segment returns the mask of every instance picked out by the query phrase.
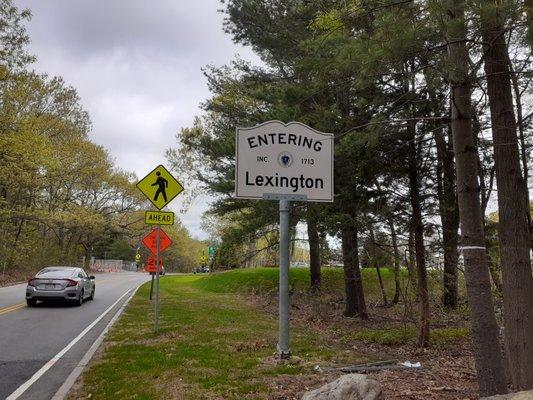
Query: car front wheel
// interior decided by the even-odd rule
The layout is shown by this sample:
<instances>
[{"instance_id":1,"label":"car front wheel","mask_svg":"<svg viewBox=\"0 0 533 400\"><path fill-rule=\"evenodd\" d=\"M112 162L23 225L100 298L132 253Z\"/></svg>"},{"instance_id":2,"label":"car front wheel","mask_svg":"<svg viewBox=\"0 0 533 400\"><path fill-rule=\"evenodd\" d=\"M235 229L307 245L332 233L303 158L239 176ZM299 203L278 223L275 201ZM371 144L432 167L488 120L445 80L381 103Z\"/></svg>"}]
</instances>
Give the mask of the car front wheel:
<instances>
[{"instance_id":1,"label":"car front wheel","mask_svg":"<svg viewBox=\"0 0 533 400\"><path fill-rule=\"evenodd\" d=\"M89 298L89 300L94 300L95 290L95 288L93 288L91 294Z\"/></svg>"},{"instance_id":2,"label":"car front wheel","mask_svg":"<svg viewBox=\"0 0 533 400\"><path fill-rule=\"evenodd\" d=\"M33 299L26 299L26 302L28 307L32 307L36 306L37 301Z\"/></svg>"}]
</instances>

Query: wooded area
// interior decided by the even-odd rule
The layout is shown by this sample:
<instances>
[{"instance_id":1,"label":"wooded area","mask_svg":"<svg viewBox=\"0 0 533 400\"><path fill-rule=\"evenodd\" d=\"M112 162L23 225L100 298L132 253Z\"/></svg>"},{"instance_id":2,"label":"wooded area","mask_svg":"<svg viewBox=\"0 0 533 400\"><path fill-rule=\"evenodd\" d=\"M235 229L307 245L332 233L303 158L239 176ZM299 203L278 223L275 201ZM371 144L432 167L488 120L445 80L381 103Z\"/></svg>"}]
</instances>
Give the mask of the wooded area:
<instances>
[{"instance_id":1,"label":"wooded area","mask_svg":"<svg viewBox=\"0 0 533 400\"><path fill-rule=\"evenodd\" d=\"M532 3L520 1L404 0L304 1L298 0L224 0L225 31L236 43L251 46L263 62L257 66L237 58L224 67L209 66L204 70L212 96L203 105L204 114L177 135L177 146L166 153L175 170L188 171L189 186L195 185L198 192L206 191L217 197L210 212L213 235L220 243L214 263L216 267L243 265L247 257L276 248L277 203L233 199L234 187L235 128L253 126L268 120L299 121L321 131L335 133L335 202L331 204L294 203L292 225L295 232L298 222L306 222L311 261L309 292L320 293L320 267L332 262L328 237L340 239L345 280L345 317L372 318L365 301L361 267L390 268L396 275L396 290L392 300L383 295L383 306L398 304L402 293L410 291L418 307L419 347L429 346L435 307L453 310L466 301L469 307L473 347L481 396L507 392L509 376L514 390L533 389L533 281L530 258L533 243L528 184L531 147L531 23ZM440 278L441 294L429 293L428 279ZM496 317L494 305L503 297L503 322ZM400 270L409 272L408 288L400 287ZM504 329L505 355L500 352L500 322ZM461 298L460 282L466 282L466 298Z\"/></svg>"},{"instance_id":2,"label":"wooded area","mask_svg":"<svg viewBox=\"0 0 533 400\"><path fill-rule=\"evenodd\" d=\"M0 245L0 283L22 279L46 265L82 265L85 259L86 266L92 257L133 261L136 250L145 231L144 212L146 201L135 187L137 177L115 165L107 150L91 141L90 134L92 128L89 115L83 108L78 93L61 78L35 73L30 69L35 58L25 50L30 39L24 26L31 16L30 11L17 9L10 0L1 0L0 5L0 229L2 239ZM205 244L192 238L179 221L169 232L176 243L167 263L171 269L192 270L198 262Z\"/></svg>"}]
</instances>

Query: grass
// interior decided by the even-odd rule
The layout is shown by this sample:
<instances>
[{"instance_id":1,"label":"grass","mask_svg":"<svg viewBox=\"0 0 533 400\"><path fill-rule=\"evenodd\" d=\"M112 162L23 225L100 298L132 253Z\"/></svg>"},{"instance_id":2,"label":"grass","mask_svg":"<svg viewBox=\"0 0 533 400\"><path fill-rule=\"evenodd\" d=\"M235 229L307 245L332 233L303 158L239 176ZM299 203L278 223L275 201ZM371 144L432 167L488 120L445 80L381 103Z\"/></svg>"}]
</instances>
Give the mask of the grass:
<instances>
[{"instance_id":1,"label":"grass","mask_svg":"<svg viewBox=\"0 0 533 400\"><path fill-rule=\"evenodd\" d=\"M223 293L229 292L236 293L256 292L263 293L276 292L278 287L279 277L279 273L277 268L257 268L255 269L241 269L229 271L219 274L214 274L198 281L198 286L206 290L214 292ZM322 268L322 288L323 292L331 294L343 294L344 288L344 277L342 268L332 268ZM290 273L290 285L292 290L303 291L307 291L309 284L309 269L305 268L291 268ZM362 269L362 272L365 289L370 293L375 294L379 293L379 285L375 269ZM385 269L381 269L381 273L383 278L386 291L392 295L394 290L393 270ZM407 271L402 269L402 279L407 279Z\"/></svg>"},{"instance_id":2,"label":"grass","mask_svg":"<svg viewBox=\"0 0 533 400\"><path fill-rule=\"evenodd\" d=\"M363 347L368 342L391 346L415 343L417 334L416 326L385 326L381 323L362 323L357 325L345 324L317 327L301 321L291 326L291 348L299 361L292 363L277 363L275 355L275 345L277 341L277 317L260 310L245 299L247 293L273 294L277 293L278 269L269 268L229 271L212 275L166 276L161 281L161 295L160 334L153 334L153 303L148 300L149 283L142 286L105 342L105 351L83 374L83 385L71 394L69 398L119 399L267 399L283 380L312 375L314 365L347 365L370 361L368 357L358 354L353 342L359 342ZM342 298L344 289L343 270L338 268L323 268L323 295L319 300L329 308L330 300ZM431 340L436 347L449 345L468 337L469 331L464 328L438 328L431 331ZM362 273L367 297L380 300L381 295L375 270L364 269ZM309 284L309 270L294 268L290 276L292 291L306 292ZM391 299L394 289L393 271L383 268L382 274L387 292ZM431 285L433 298L439 298L435 292L439 284L436 278ZM406 271L402 271L402 282L407 280ZM306 301L307 296L300 296L300 301Z\"/></svg>"},{"instance_id":3,"label":"grass","mask_svg":"<svg viewBox=\"0 0 533 400\"><path fill-rule=\"evenodd\" d=\"M84 386L69 398L86 398L90 393L92 399L128 398L143 399L168 399L172 398L195 399L217 398L232 399L252 398L257 399L267 398L272 388L272 379L282 376L311 373L313 365L333 360L355 362L362 361L352 352L342 352L334 348L316 332L296 327L293 331L292 350L301 357L300 362L293 364L278 364L274 358L277 329L277 320L246 304L241 296L203 288L214 284L210 278L197 276L169 276L161 279L161 332L157 336L153 332L153 307L148 298L149 286L145 284L140 289L107 339L105 352L83 375ZM172 397L181 392L182 396Z\"/></svg>"},{"instance_id":4,"label":"grass","mask_svg":"<svg viewBox=\"0 0 533 400\"><path fill-rule=\"evenodd\" d=\"M277 268L258 268L254 269L238 269L208 276L197 282L198 287L210 292L223 293L252 293L267 294L277 292L279 277ZM322 268L322 294L344 297L344 277L342 268L332 267ZM382 297L379 285L376 269L364 268L361 271L365 294L369 300L379 301ZM290 268L290 286L292 290L306 292L309 287L309 268ZM434 270L428 270L428 288L435 306L440 306L440 299L442 295L441 272ZM387 297L389 301L393 298L395 289L394 280L394 271L388 268L380 268L381 273ZM401 288L405 288L408 284L408 273L406 269L400 269ZM463 292L462 279L460 279L460 291Z\"/></svg>"},{"instance_id":5,"label":"grass","mask_svg":"<svg viewBox=\"0 0 533 400\"><path fill-rule=\"evenodd\" d=\"M354 340L360 340L390 346L411 343L415 343L417 338L418 332L415 327L404 327L400 328L374 329L366 329L347 335L343 338L345 341ZM469 328L437 328L431 330L430 339L432 345L441 346L465 339L469 337L470 333Z\"/></svg>"},{"instance_id":6,"label":"grass","mask_svg":"<svg viewBox=\"0 0 533 400\"><path fill-rule=\"evenodd\" d=\"M255 269L240 269L211 275L197 281L196 285L206 291L218 293L258 293L265 294L277 292L279 271L275 268L259 268ZM384 329L362 329L355 333L347 335L344 339L360 340L385 345L395 345L416 343L418 332L416 326L407 326L405 327L388 327ZM342 268L322 268L322 292L327 295L335 295L342 296L344 289L344 278ZM443 346L469 337L469 330L465 328L433 328L431 332L431 343L437 346ZM376 269L361 269L366 297L377 302L382 299ZM292 290L305 292L309 285L309 269L291 268L290 273L290 283ZM438 271L428 271L430 278L428 284L434 303L440 305L441 287ZM394 272L387 268L381 268L381 274L388 299L391 300L394 294ZM407 270L402 269L400 274L402 285L405 285L408 279ZM464 312L464 310L458 310L454 312Z\"/></svg>"}]
</instances>

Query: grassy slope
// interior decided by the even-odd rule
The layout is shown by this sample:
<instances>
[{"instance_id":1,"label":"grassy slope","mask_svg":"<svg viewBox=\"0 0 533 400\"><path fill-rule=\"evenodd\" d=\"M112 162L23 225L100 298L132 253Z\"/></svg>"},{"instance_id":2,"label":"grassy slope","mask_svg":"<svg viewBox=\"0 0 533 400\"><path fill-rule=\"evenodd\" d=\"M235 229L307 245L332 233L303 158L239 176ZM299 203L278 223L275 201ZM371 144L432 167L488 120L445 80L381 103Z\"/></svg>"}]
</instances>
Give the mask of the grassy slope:
<instances>
[{"instance_id":1,"label":"grassy slope","mask_svg":"<svg viewBox=\"0 0 533 400\"><path fill-rule=\"evenodd\" d=\"M196 283L198 287L211 292L224 293L242 293L277 294L279 269L271 268L258 268L256 269L240 269L207 276ZM395 326L388 326L384 329L367 329L346 335L344 339L363 340L388 345L402 344L416 341L418 332L416 325L399 327ZM342 268L322 268L322 301L328 302L330 298L339 298L344 296L344 277ZM367 303L381 304L382 296L377 274L375 269L361 269ZM432 329L431 335L432 342L436 345L443 345L455 340L462 339L469 335L469 330L463 327L453 328L440 327ZM430 271L428 273L428 284L433 308L441 308L442 289L440 279L440 271ZM306 292L309 286L309 270L304 268L293 268L290 272L290 286L293 291ZM387 297L389 301L393 298L395 288L393 271L387 268L382 268L381 273ZM400 272L401 287L405 288L408 283L408 277L406 269ZM464 307L453 312L465 315L467 311ZM459 289L464 297L464 282L460 282ZM414 300L414 294L411 290L410 295ZM416 312L416 304L412 304Z\"/></svg>"},{"instance_id":2,"label":"grassy slope","mask_svg":"<svg viewBox=\"0 0 533 400\"><path fill-rule=\"evenodd\" d=\"M255 269L242 269L230 271L220 274L212 275L198 282L199 286L207 290L217 292L258 292L265 293L277 291L279 273L277 268L259 268ZM344 289L344 281L343 270L340 268L323 268L322 275L322 288L325 293L335 293L342 294ZM290 271L290 282L292 290L297 290L306 291L309 286L309 270L306 268L292 268ZM363 269L362 272L366 291L372 294L379 294L379 289L378 282L375 269ZM381 269L387 291L392 293L394 283L392 273L389 269Z\"/></svg>"},{"instance_id":3,"label":"grassy slope","mask_svg":"<svg viewBox=\"0 0 533 400\"><path fill-rule=\"evenodd\" d=\"M278 268L258 268L256 269L239 269L209 276L198 282L198 286L206 290L221 293L227 292L236 293L264 293L277 292L278 280ZM342 268L322 268L322 292L326 295L333 295L344 296L344 277ZM370 300L381 300L381 294L376 269L361 269L364 284L365 294ZM291 290L306 292L309 287L309 270L305 268L291 268L290 273L290 280ZM433 299L438 302L441 295L440 272L434 271L429 271L429 289ZM394 295L394 280L393 271L387 268L382 268L381 273L386 293L390 301ZM402 289L408 284L407 270L401 270L400 277Z\"/></svg>"},{"instance_id":4,"label":"grassy slope","mask_svg":"<svg viewBox=\"0 0 533 400\"><path fill-rule=\"evenodd\" d=\"M70 399L85 398L91 393L93 399L127 398L144 399L207 399L212 398L239 399L243 398L258 399L267 398L276 380L288 375L311 374L314 365L342 365L358 363L367 360L349 346L354 340L390 345L414 341L417 332L415 327L369 327L354 332L352 328L342 332L333 327L319 330L300 322L292 326L292 351L302 359L299 363L281 365L274 362L277 322L275 316L261 311L246 301L240 293L255 292L267 293L276 291L278 270L274 269L257 269L253 270L239 270L208 276L169 276L162 279L161 334L153 335L153 305L148 299L149 285L143 285L106 341L106 349L101 358L83 374L83 387L71 394ZM342 294L343 286L342 269L325 269L323 278L325 292L334 295ZM465 337L468 332L463 329L440 329L433 332L435 342L444 343ZM308 283L308 269L295 269L291 271L292 289L306 291ZM380 297L375 271L364 270L364 278L369 297ZM393 289L392 276L384 271L386 285L391 294Z\"/></svg>"},{"instance_id":5,"label":"grassy slope","mask_svg":"<svg viewBox=\"0 0 533 400\"><path fill-rule=\"evenodd\" d=\"M293 351L304 359L303 363L280 365L269 360L275 351L277 323L275 318L263 314L245 303L239 296L202 290L204 277L180 276L162 278L161 335L153 335L153 307L147 299L149 286L145 285L141 288L106 341L106 349L101 360L92 365L83 375L84 387L71 395L72 399L92 395L93 399L127 398L146 399L169 399L177 392L185 393L185 399L202 399L211 398L238 399L245 398L262 399L270 390L268 384L273 376L311 372L313 364L331 360L339 351L324 343L315 332L297 328L293 330ZM361 360L348 351L338 360L357 362Z\"/></svg>"}]
</instances>

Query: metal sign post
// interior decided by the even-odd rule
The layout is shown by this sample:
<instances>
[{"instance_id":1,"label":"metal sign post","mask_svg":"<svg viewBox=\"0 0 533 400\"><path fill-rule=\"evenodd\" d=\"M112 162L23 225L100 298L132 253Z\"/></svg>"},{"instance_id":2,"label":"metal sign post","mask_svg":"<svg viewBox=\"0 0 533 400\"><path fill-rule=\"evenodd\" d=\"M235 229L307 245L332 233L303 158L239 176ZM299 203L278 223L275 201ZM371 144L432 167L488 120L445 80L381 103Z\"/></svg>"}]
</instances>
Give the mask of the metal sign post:
<instances>
[{"instance_id":1,"label":"metal sign post","mask_svg":"<svg viewBox=\"0 0 533 400\"><path fill-rule=\"evenodd\" d=\"M154 277L154 274L151 275L151 279L150 292L149 299L152 300L153 296Z\"/></svg>"},{"instance_id":2,"label":"metal sign post","mask_svg":"<svg viewBox=\"0 0 533 400\"><path fill-rule=\"evenodd\" d=\"M290 260L290 209L291 201L307 201L306 195L291 195L263 194L264 200L279 200L279 213L280 217L279 228L280 241L279 248L280 257L279 262L279 332L277 348L278 353L281 359L288 359L291 357L290 338L290 296L289 292Z\"/></svg>"},{"instance_id":3,"label":"metal sign post","mask_svg":"<svg viewBox=\"0 0 533 400\"><path fill-rule=\"evenodd\" d=\"M158 334L159 326L159 289L160 267L161 264L160 259L160 234L161 228L158 224L156 228L157 229L156 250L156 278L155 301L155 317L154 332Z\"/></svg>"},{"instance_id":4,"label":"metal sign post","mask_svg":"<svg viewBox=\"0 0 533 400\"><path fill-rule=\"evenodd\" d=\"M290 358L291 354L290 345L290 310L289 287L289 278L290 256L289 252L290 244L290 200L281 199L279 203L280 223L279 229L280 231L280 251L279 282L279 336L277 348L280 357L284 359Z\"/></svg>"}]
</instances>

